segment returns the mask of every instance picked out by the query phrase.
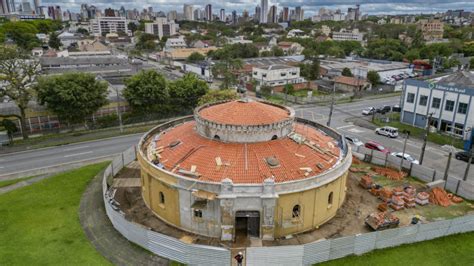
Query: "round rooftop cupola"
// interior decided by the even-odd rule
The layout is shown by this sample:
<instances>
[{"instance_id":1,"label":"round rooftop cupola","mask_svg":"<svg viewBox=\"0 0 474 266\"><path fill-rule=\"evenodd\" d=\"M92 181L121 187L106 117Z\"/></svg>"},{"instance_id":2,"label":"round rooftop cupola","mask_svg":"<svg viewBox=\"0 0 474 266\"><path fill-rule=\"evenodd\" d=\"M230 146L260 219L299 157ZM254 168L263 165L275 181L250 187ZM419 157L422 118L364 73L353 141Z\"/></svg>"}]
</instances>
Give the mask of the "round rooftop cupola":
<instances>
[{"instance_id":1,"label":"round rooftop cupola","mask_svg":"<svg viewBox=\"0 0 474 266\"><path fill-rule=\"evenodd\" d=\"M263 101L256 101L247 99L241 100L217 102L201 106L195 109L194 115L196 122L196 128L198 133L202 136L211 139L226 142L247 143L268 141L278 139L286 136L293 131L293 126L295 115L293 108L286 107Z\"/></svg>"}]
</instances>

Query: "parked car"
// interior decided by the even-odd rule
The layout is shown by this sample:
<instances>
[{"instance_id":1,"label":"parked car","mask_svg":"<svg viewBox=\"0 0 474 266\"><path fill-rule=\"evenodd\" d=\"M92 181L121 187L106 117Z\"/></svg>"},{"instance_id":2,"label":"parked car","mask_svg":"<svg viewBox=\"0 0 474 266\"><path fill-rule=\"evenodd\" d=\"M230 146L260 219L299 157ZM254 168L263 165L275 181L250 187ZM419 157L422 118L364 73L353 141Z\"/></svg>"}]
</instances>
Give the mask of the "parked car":
<instances>
[{"instance_id":1,"label":"parked car","mask_svg":"<svg viewBox=\"0 0 474 266\"><path fill-rule=\"evenodd\" d=\"M381 135L393 138L397 138L398 136L398 129L393 127L385 126L384 127L378 128L375 129L375 133L379 135Z\"/></svg>"},{"instance_id":2,"label":"parked car","mask_svg":"<svg viewBox=\"0 0 474 266\"><path fill-rule=\"evenodd\" d=\"M460 151L455 153L455 158L459 160L461 160L467 162L468 162L469 158L469 152L467 151ZM472 155L471 155L473 158L471 161L472 164L474 164L474 159L474 154Z\"/></svg>"},{"instance_id":3,"label":"parked car","mask_svg":"<svg viewBox=\"0 0 474 266\"><path fill-rule=\"evenodd\" d=\"M384 114L391 111L392 107L391 109L391 106L387 105L383 105L385 106L382 106L376 109L376 112L379 113Z\"/></svg>"},{"instance_id":4,"label":"parked car","mask_svg":"<svg viewBox=\"0 0 474 266\"><path fill-rule=\"evenodd\" d=\"M345 136L345 139L350 143L356 146L362 146L365 144L357 138L352 136Z\"/></svg>"},{"instance_id":5,"label":"parked car","mask_svg":"<svg viewBox=\"0 0 474 266\"><path fill-rule=\"evenodd\" d=\"M403 159L408 161L414 164L419 164L419 161L415 159L410 155L406 153L403 154L402 152L392 152L391 155L399 158L403 158Z\"/></svg>"},{"instance_id":6,"label":"parked car","mask_svg":"<svg viewBox=\"0 0 474 266\"><path fill-rule=\"evenodd\" d=\"M376 110L374 107L369 107L365 109L362 111L363 116L364 115L369 115L373 114Z\"/></svg>"},{"instance_id":7,"label":"parked car","mask_svg":"<svg viewBox=\"0 0 474 266\"><path fill-rule=\"evenodd\" d=\"M367 141L364 146L369 149L375 150L383 153L386 154L390 153L390 150L379 143L374 141Z\"/></svg>"},{"instance_id":8,"label":"parked car","mask_svg":"<svg viewBox=\"0 0 474 266\"><path fill-rule=\"evenodd\" d=\"M392 111L395 112L401 112L401 108L400 105L397 104L397 105L392 106Z\"/></svg>"}]
</instances>

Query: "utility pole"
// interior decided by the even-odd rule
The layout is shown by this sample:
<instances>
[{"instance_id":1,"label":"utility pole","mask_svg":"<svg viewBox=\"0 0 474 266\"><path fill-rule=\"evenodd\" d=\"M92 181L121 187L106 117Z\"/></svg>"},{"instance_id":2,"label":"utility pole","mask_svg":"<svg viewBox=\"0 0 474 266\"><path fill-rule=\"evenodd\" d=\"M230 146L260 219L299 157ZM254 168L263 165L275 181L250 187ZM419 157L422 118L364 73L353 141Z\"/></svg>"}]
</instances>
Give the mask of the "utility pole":
<instances>
[{"instance_id":1,"label":"utility pole","mask_svg":"<svg viewBox=\"0 0 474 266\"><path fill-rule=\"evenodd\" d=\"M114 88L116 92L117 100L117 113L119 121L119 124L120 132L123 133L123 128L122 117L120 107L120 99L118 90L115 86Z\"/></svg>"},{"instance_id":2,"label":"utility pole","mask_svg":"<svg viewBox=\"0 0 474 266\"><path fill-rule=\"evenodd\" d=\"M446 182L448 178L448 174L450 166L452 155L453 148L451 145L448 157L448 159L444 175L444 179Z\"/></svg>"},{"instance_id":3,"label":"utility pole","mask_svg":"<svg viewBox=\"0 0 474 266\"><path fill-rule=\"evenodd\" d=\"M402 156L400 164L400 170L401 172L403 168L403 162L405 159L405 154L407 141L410 135L410 131L408 130L403 130L402 134L403 133L405 134L405 138L404 143Z\"/></svg>"},{"instance_id":4,"label":"utility pole","mask_svg":"<svg viewBox=\"0 0 474 266\"><path fill-rule=\"evenodd\" d=\"M327 126L330 127L331 123L332 116L335 102L335 90L336 92L335 83L336 85L335 81L333 85L333 90L331 102L329 115L327 123Z\"/></svg>"},{"instance_id":5,"label":"utility pole","mask_svg":"<svg viewBox=\"0 0 474 266\"><path fill-rule=\"evenodd\" d=\"M474 155L473 152L474 152L473 149L472 144L471 147L470 151L468 151L469 158L468 159L467 164L464 175L463 180L466 181L469 173L470 167L470 166L472 163Z\"/></svg>"},{"instance_id":6,"label":"utility pole","mask_svg":"<svg viewBox=\"0 0 474 266\"><path fill-rule=\"evenodd\" d=\"M425 133L423 139L423 143L420 158L420 165L422 165L423 161L428 138L431 121L432 117L434 113L432 112L428 114L426 127L425 128Z\"/></svg>"}]
</instances>

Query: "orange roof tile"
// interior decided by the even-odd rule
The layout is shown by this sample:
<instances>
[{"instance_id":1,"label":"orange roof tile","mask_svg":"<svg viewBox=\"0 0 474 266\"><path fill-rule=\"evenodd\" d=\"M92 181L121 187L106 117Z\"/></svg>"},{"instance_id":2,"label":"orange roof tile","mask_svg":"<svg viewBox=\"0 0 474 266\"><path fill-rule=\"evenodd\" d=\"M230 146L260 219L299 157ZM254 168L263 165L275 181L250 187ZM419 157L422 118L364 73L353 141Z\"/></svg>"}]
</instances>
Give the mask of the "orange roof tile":
<instances>
[{"instance_id":1,"label":"orange roof tile","mask_svg":"<svg viewBox=\"0 0 474 266\"><path fill-rule=\"evenodd\" d=\"M220 182L226 178L230 178L235 183L261 183L267 178L274 176L276 182L283 182L302 179L319 174L328 170L338 161L340 150L333 139L316 129L302 124L295 123L295 132L303 135L317 147L316 150L305 144L299 144L287 137L266 142L252 143L226 143L205 138L199 135L195 129L195 122L191 121L178 126L162 134L156 142L156 147L166 147L160 154L161 162L167 170L177 173L179 169L190 171L194 165L196 172L200 174L199 180L210 182ZM275 157L280 164L276 167L270 167L264 160L269 157ZM169 144L178 140L180 144L171 148ZM219 165L215 162L218 156L223 164ZM311 171L305 176L306 170L302 169L310 167ZM326 150L325 154L317 149Z\"/></svg>"},{"instance_id":2,"label":"orange roof tile","mask_svg":"<svg viewBox=\"0 0 474 266\"><path fill-rule=\"evenodd\" d=\"M210 106L202 109L199 112L202 118L211 121L222 124L241 125L254 125L269 124L281 121L289 117L289 111L266 103L255 101L246 102L240 101L232 101Z\"/></svg>"}]
</instances>

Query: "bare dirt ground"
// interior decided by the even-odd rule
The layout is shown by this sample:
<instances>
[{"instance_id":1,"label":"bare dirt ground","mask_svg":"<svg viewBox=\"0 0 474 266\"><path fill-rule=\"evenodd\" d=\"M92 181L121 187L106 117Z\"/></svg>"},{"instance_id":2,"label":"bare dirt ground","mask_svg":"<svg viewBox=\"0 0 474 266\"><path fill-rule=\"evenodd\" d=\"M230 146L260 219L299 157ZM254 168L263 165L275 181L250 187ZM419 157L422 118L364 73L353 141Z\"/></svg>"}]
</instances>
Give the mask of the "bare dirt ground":
<instances>
[{"instance_id":1,"label":"bare dirt ground","mask_svg":"<svg viewBox=\"0 0 474 266\"><path fill-rule=\"evenodd\" d=\"M293 235L283 239L278 239L271 241L262 241L262 246L271 246L303 244L326 238L337 238L371 231L365 225L364 219L371 213L377 211L377 206L383 202L359 185L360 177L365 173L354 173L350 172L347 182L347 194L344 204L338 211L335 217L317 229L309 232ZM120 207L125 214L127 219L145 226L155 231L180 239L184 242L217 246L228 245L218 239L205 237L185 232L166 224L154 215L152 211L146 206L142 198L140 188L118 188L114 198L120 203ZM414 215L421 215L423 222L445 219L463 215L474 212L474 206L468 201L448 207L435 206L431 204L427 206L420 206L395 212L396 216L400 218L400 226L409 225ZM398 181L394 181L381 176L374 176L374 182L388 188L392 188L409 184L415 187L419 191L423 191L424 184L411 178ZM139 166L134 163L123 169L115 178L140 178ZM356 166L370 171L370 165L364 163Z\"/></svg>"}]
</instances>

